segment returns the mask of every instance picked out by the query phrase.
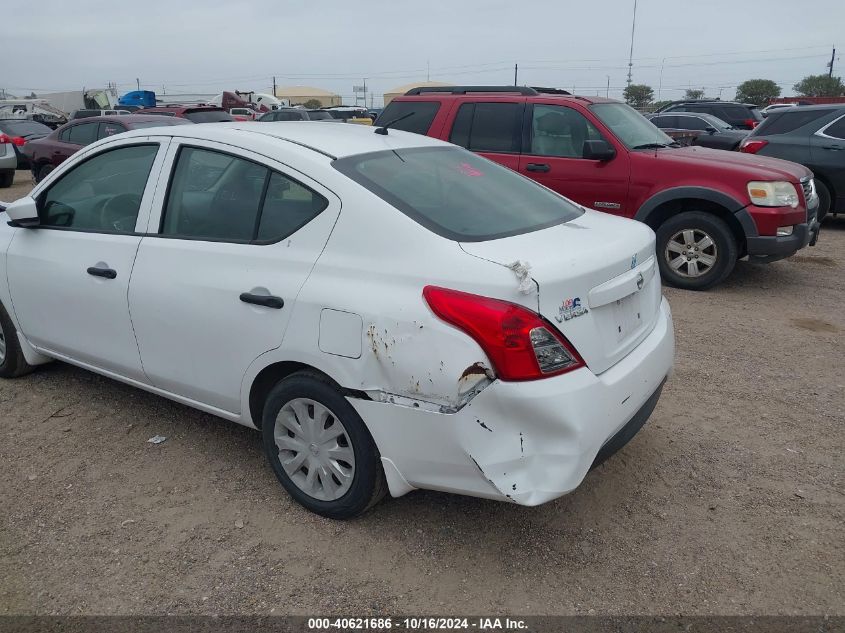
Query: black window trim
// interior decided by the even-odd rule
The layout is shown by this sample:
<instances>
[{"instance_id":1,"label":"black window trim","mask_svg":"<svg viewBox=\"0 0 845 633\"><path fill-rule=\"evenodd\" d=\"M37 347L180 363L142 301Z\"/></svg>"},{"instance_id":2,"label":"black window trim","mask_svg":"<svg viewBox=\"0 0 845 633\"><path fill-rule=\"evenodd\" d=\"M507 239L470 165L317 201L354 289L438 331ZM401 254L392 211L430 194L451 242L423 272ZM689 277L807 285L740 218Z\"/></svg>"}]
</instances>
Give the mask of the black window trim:
<instances>
[{"instance_id":1,"label":"black window trim","mask_svg":"<svg viewBox=\"0 0 845 633\"><path fill-rule=\"evenodd\" d=\"M461 108L471 104L473 108L467 138L467 143L471 145L472 135L472 131L475 120L475 106L478 104L502 104L522 106L522 114L523 118L526 110L526 101L499 100L493 101L481 99L477 100L462 100L456 110L454 115L451 120L448 143L455 143L451 139L454 129L454 124L457 119ZM524 117L523 120L523 125L517 124L514 129L512 141L516 148L514 151L507 151L480 149L473 149L469 147L463 147L468 151L481 154L512 155L518 156L522 154L524 133Z\"/></svg>"},{"instance_id":2,"label":"black window trim","mask_svg":"<svg viewBox=\"0 0 845 633\"><path fill-rule=\"evenodd\" d=\"M189 241L201 241L215 243L226 243L263 246L276 244L288 238L323 213L331 204L330 200L325 196L311 187L267 164L229 152L221 149L181 142L172 161L166 189L162 203L158 229L157 233L146 233L146 237L165 239L177 239ZM243 240L169 234L163 234L166 213L177 165L182 152L186 148L194 149L216 153L255 164L267 170L262 188L258 212L253 230L253 236L257 237L260 221L263 216L265 200L270 179L274 173L304 188L323 199L325 203L322 209L306 221L301 223L288 233L278 238L270 240Z\"/></svg>"},{"instance_id":3,"label":"black window trim","mask_svg":"<svg viewBox=\"0 0 845 633\"><path fill-rule=\"evenodd\" d=\"M96 229L41 225L41 207L48 192L58 183L77 168L92 159L110 151L114 151L128 147L157 146L158 148L146 180L145 193L150 183L150 177L154 165L162 148L162 143L154 141L146 141L138 143L121 143L115 147L105 146L102 150L85 157L60 176L56 181L39 193L36 199L36 205L39 215L39 224L25 227L29 230L33 229L62 231L82 233L112 235L143 237L148 233L134 231L123 231L100 229Z\"/></svg>"}]
</instances>

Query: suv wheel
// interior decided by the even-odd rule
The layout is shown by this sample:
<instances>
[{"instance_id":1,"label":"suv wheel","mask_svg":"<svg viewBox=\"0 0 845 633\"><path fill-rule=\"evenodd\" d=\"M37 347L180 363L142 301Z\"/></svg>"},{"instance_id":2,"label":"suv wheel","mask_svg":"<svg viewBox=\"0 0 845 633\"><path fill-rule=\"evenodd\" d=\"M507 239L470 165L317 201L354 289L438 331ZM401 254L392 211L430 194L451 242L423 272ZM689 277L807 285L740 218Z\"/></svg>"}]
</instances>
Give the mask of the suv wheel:
<instances>
[{"instance_id":1,"label":"suv wheel","mask_svg":"<svg viewBox=\"0 0 845 633\"><path fill-rule=\"evenodd\" d=\"M335 519L345 519L357 516L376 504L386 493L386 483L378 451L364 423L354 408L333 386L316 374L302 371L283 380L268 394L262 421L262 431L265 453L276 476L290 495L304 507L320 515Z\"/></svg>"},{"instance_id":2,"label":"suv wheel","mask_svg":"<svg viewBox=\"0 0 845 633\"><path fill-rule=\"evenodd\" d=\"M734 236L726 223L716 216L703 212L693 211L679 214L666 221L657 229L657 251L661 275L666 282L676 287L693 290L704 290L719 283L728 276L735 266L738 254L738 249Z\"/></svg>"},{"instance_id":3,"label":"suv wheel","mask_svg":"<svg viewBox=\"0 0 845 633\"><path fill-rule=\"evenodd\" d=\"M831 202L831 197L828 188L820 181L816 178L815 182L816 192L819 199L819 204L817 212L816 219L820 222L824 219L830 210Z\"/></svg>"}]
</instances>

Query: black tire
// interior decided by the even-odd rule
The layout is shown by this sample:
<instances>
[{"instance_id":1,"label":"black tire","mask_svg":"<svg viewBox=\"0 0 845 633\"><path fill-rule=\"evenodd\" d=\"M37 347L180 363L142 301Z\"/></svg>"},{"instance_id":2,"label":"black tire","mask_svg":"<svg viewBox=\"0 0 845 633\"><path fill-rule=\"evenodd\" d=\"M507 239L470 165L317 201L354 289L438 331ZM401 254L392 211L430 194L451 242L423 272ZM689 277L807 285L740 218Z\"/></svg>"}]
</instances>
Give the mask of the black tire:
<instances>
[{"instance_id":1,"label":"black tire","mask_svg":"<svg viewBox=\"0 0 845 633\"><path fill-rule=\"evenodd\" d=\"M661 276L666 283L675 287L692 290L705 290L723 281L732 272L738 257L738 248L736 240L729 226L718 217L710 213L697 211L689 211L671 217L658 227L657 232L656 247ZM711 238L712 245L699 250L697 246L691 246L689 251L678 252L669 249L670 240L676 244L678 237L684 231L693 231L693 244L701 243L704 235ZM695 274L691 267L704 266L705 256L708 262L713 258L706 271ZM676 270L669 262L677 262L677 257L684 257L685 261Z\"/></svg>"},{"instance_id":2,"label":"black tire","mask_svg":"<svg viewBox=\"0 0 845 633\"><path fill-rule=\"evenodd\" d=\"M827 186L816 178L815 183L816 190L819 200L819 204L816 219L820 222L826 217L830 210L831 204L831 196Z\"/></svg>"},{"instance_id":3,"label":"black tire","mask_svg":"<svg viewBox=\"0 0 845 633\"><path fill-rule=\"evenodd\" d=\"M17 337L17 332L6 311L2 304L0 304L0 341L3 341L0 345L0 378L15 378L29 373L34 369L26 362Z\"/></svg>"},{"instance_id":4,"label":"black tire","mask_svg":"<svg viewBox=\"0 0 845 633\"><path fill-rule=\"evenodd\" d=\"M14 180L15 172L14 170L7 170L0 173L0 188L7 188L12 186Z\"/></svg>"},{"instance_id":5,"label":"black tire","mask_svg":"<svg viewBox=\"0 0 845 633\"><path fill-rule=\"evenodd\" d=\"M363 421L356 411L330 382L318 374L310 372L299 372L288 377L278 383L267 396L262 419L262 432L265 454L276 476L284 488L300 505L313 512L332 519L349 519L362 514L381 500L387 492L385 477L378 450ZM275 436L277 418L285 405L297 399L305 399L313 401L328 409L334 418L329 424L340 423L345 432L338 440L338 444L343 443L346 448L351 447L354 455L354 470L351 483L343 495L333 500L322 500L309 494L298 486L283 468ZM300 471L292 474L299 477L314 466L308 456ZM315 468L315 477L320 477L320 471ZM314 460L318 460L318 453L314 453Z\"/></svg>"},{"instance_id":6,"label":"black tire","mask_svg":"<svg viewBox=\"0 0 845 633\"><path fill-rule=\"evenodd\" d=\"M45 179L55 168L52 164L44 164L38 168L36 175L36 182L39 183Z\"/></svg>"}]
</instances>

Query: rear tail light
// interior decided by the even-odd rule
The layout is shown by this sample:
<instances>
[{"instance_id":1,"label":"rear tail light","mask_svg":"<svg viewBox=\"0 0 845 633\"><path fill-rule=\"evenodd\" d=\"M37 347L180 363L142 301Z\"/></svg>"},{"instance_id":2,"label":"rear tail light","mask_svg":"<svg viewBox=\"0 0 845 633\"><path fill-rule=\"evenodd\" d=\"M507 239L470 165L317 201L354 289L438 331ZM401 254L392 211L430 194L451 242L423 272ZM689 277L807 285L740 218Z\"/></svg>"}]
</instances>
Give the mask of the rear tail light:
<instances>
[{"instance_id":1,"label":"rear tail light","mask_svg":"<svg viewBox=\"0 0 845 633\"><path fill-rule=\"evenodd\" d=\"M745 139L741 144L739 150L741 152L752 154L756 154L768 144L769 141L761 140Z\"/></svg>"},{"instance_id":2,"label":"rear tail light","mask_svg":"<svg viewBox=\"0 0 845 633\"><path fill-rule=\"evenodd\" d=\"M19 137L10 137L10 142L15 145L19 147L23 146L26 142L26 140L22 137L17 136Z\"/></svg>"},{"instance_id":3,"label":"rear tail light","mask_svg":"<svg viewBox=\"0 0 845 633\"><path fill-rule=\"evenodd\" d=\"M10 137L5 134L1 133L0 134L0 144L5 144L12 143L12 141Z\"/></svg>"},{"instance_id":4,"label":"rear tail light","mask_svg":"<svg viewBox=\"0 0 845 633\"><path fill-rule=\"evenodd\" d=\"M433 286L426 286L423 291L424 298L432 310L438 317L469 335L479 344L492 363L495 372L501 379L509 381L526 381L557 375L583 367L585 363L568 341L550 324L537 314L521 306L505 301Z\"/></svg>"}]
</instances>

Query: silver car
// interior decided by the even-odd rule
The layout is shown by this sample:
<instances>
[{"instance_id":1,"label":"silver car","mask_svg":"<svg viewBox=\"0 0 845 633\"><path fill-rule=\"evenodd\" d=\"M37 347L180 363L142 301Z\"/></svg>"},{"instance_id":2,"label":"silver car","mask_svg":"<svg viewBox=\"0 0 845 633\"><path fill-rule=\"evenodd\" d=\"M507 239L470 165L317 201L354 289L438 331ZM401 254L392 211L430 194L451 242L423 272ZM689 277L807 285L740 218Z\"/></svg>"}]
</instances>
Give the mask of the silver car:
<instances>
[{"instance_id":1,"label":"silver car","mask_svg":"<svg viewBox=\"0 0 845 633\"><path fill-rule=\"evenodd\" d=\"M16 168L17 168L17 160L15 151L10 138L4 134L0 134L0 188L6 188L11 186L13 182Z\"/></svg>"}]
</instances>

